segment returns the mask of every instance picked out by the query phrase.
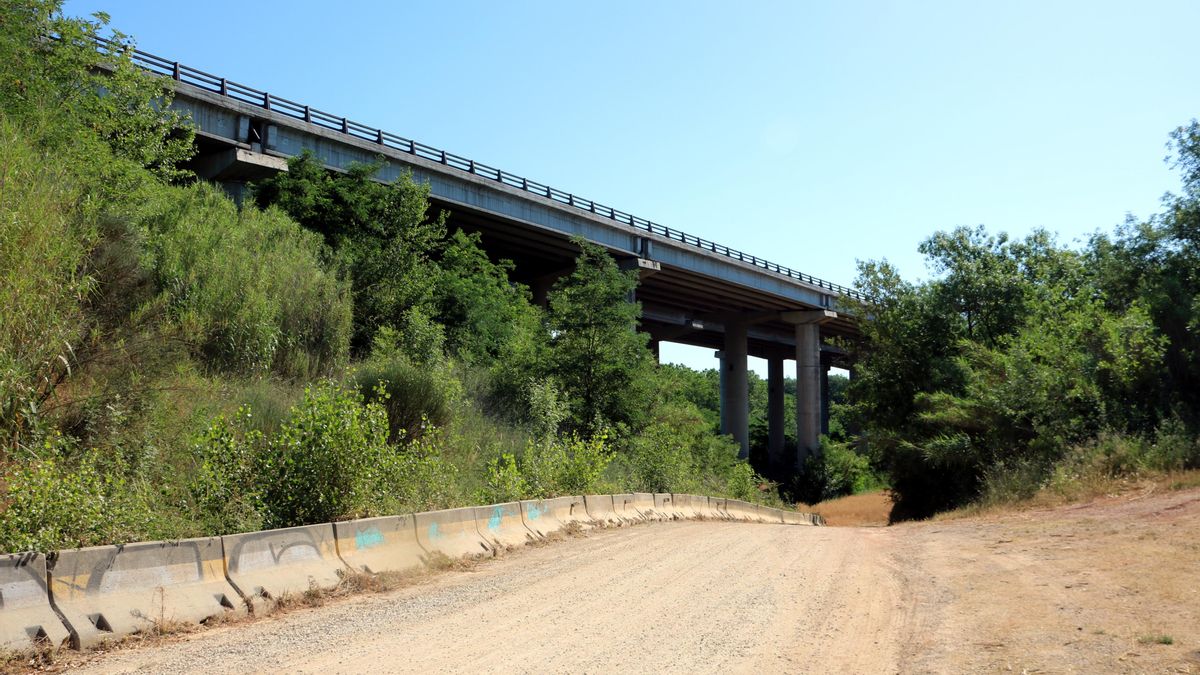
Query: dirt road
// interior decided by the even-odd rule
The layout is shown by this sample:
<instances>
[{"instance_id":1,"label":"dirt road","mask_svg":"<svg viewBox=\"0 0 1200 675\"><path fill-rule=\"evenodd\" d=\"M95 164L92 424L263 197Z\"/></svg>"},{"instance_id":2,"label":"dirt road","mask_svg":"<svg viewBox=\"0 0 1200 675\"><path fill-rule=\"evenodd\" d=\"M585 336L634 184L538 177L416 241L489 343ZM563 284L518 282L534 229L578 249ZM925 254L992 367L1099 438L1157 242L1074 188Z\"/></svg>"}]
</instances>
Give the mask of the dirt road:
<instances>
[{"instance_id":1,"label":"dirt road","mask_svg":"<svg viewBox=\"0 0 1200 675\"><path fill-rule=\"evenodd\" d=\"M483 672L753 672L757 673L1026 672L1200 672L1200 490L1102 502L1075 508L881 528L821 528L705 522L665 523L598 532L487 562L468 572L448 572L419 585L385 594L358 596L260 621L207 630L138 649L119 649L79 664L84 672Z\"/></svg>"}]
</instances>

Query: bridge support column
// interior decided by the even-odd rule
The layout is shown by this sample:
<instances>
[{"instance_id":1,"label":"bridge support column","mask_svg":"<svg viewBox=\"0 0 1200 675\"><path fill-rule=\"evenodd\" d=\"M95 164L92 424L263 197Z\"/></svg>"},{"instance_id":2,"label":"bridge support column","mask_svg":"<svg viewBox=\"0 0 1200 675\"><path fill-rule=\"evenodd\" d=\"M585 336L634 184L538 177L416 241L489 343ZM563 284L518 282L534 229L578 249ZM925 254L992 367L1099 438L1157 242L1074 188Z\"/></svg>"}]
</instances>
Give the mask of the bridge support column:
<instances>
[{"instance_id":1,"label":"bridge support column","mask_svg":"<svg viewBox=\"0 0 1200 675\"><path fill-rule=\"evenodd\" d=\"M795 324L796 336L796 382L797 386L796 403L797 444L795 469L802 472L807 459L820 453L820 436L822 428L822 389L821 384L822 366L820 356L820 325L837 318L837 313L827 310L813 310L811 311L789 312L782 314L783 319Z\"/></svg>"},{"instance_id":2,"label":"bridge support column","mask_svg":"<svg viewBox=\"0 0 1200 675\"><path fill-rule=\"evenodd\" d=\"M784 455L785 437L785 401L784 378L784 358L772 355L768 360L768 464L772 477L782 476L788 469L788 462Z\"/></svg>"},{"instance_id":3,"label":"bridge support column","mask_svg":"<svg viewBox=\"0 0 1200 675\"><path fill-rule=\"evenodd\" d=\"M820 417L819 352L819 324L813 323L796 324L796 379L797 387L796 402L797 440L796 469L803 471L806 460L810 457L819 454Z\"/></svg>"},{"instance_id":4,"label":"bridge support column","mask_svg":"<svg viewBox=\"0 0 1200 675\"><path fill-rule=\"evenodd\" d=\"M821 433L828 436L829 430L830 410L829 377L830 365L822 362L820 370Z\"/></svg>"},{"instance_id":5,"label":"bridge support column","mask_svg":"<svg viewBox=\"0 0 1200 675\"><path fill-rule=\"evenodd\" d=\"M532 297L532 303L544 309L548 309L548 295L553 285L553 279L534 279L529 285Z\"/></svg>"},{"instance_id":6,"label":"bridge support column","mask_svg":"<svg viewBox=\"0 0 1200 675\"><path fill-rule=\"evenodd\" d=\"M749 413L747 359L747 327L745 323L731 323L725 324L724 345L722 364L722 432L731 434L739 445L739 458L744 459L749 458Z\"/></svg>"},{"instance_id":7,"label":"bridge support column","mask_svg":"<svg viewBox=\"0 0 1200 675\"><path fill-rule=\"evenodd\" d=\"M727 423L727 391L728 387L724 353L723 351L715 351L714 356L718 361L719 408L719 433L723 435L730 433Z\"/></svg>"}]
</instances>

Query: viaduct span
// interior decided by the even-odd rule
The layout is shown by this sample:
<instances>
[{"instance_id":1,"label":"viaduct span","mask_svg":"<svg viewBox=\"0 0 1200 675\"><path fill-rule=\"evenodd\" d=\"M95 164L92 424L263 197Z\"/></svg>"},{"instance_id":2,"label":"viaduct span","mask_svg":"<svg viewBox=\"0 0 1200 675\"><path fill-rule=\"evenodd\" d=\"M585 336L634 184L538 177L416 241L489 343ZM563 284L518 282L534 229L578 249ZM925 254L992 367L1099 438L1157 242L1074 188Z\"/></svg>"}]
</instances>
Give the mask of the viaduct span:
<instances>
[{"instance_id":1,"label":"viaduct span","mask_svg":"<svg viewBox=\"0 0 1200 675\"><path fill-rule=\"evenodd\" d=\"M515 280L527 284L540 302L556 279L569 272L577 252L569 240L576 234L605 247L625 268L639 270L637 297L644 309L640 329L650 335L655 352L661 340L720 350L722 432L734 435L745 458L749 449L747 355L768 360L769 467L779 476L801 466L808 455L819 452L818 438L828 423L828 371L831 365L846 365L844 352L827 343L829 338L856 336L856 322L838 309L841 298L858 296L855 291L644 219L526 178L378 129L137 50L132 57L139 66L174 80L176 95L172 107L189 115L197 129L198 152L192 167L201 177L221 183L236 197L249 181L287 169L286 159L308 149L331 170L343 170L355 162L387 161L378 178L391 181L405 171L430 186L433 206L450 211L450 226L480 233L489 255L515 262ZM784 453L784 359L797 360L796 428L797 450L793 457Z\"/></svg>"}]
</instances>

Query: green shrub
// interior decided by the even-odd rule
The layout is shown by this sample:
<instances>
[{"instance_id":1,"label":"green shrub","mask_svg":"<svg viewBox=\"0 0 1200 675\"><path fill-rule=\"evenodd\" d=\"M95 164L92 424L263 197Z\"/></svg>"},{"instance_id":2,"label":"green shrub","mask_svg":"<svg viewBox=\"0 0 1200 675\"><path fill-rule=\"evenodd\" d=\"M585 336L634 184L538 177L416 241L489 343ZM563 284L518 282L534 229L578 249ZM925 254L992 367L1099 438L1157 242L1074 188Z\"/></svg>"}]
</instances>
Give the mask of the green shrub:
<instances>
[{"instance_id":1,"label":"green shrub","mask_svg":"<svg viewBox=\"0 0 1200 675\"><path fill-rule=\"evenodd\" d=\"M695 406L689 403L666 403L656 411L654 421L644 430L630 440L620 459L626 470L633 489L644 492L689 492L696 488L697 465L694 455L694 447L704 445L704 436L709 436L704 420L696 414Z\"/></svg>"},{"instance_id":2,"label":"green shrub","mask_svg":"<svg viewBox=\"0 0 1200 675\"><path fill-rule=\"evenodd\" d=\"M407 313L403 331L384 326L379 329L373 346L372 357L358 367L351 377L353 382L365 399L382 406L387 412L390 442L396 443L405 438L418 439L427 428L448 426L454 415L454 408L462 393L462 387L442 351L443 338L440 326L431 322L419 311Z\"/></svg>"},{"instance_id":3,"label":"green shrub","mask_svg":"<svg viewBox=\"0 0 1200 675\"><path fill-rule=\"evenodd\" d=\"M126 479L120 470L109 469L95 450L73 459L63 438L55 436L43 444L41 457L10 465L0 481L4 487L0 493L0 551L15 552L31 550L46 552L58 549L126 542L146 537L153 515L140 486Z\"/></svg>"},{"instance_id":4,"label":"green shrub","mask_svg":"<svg viewBox=\"0 0 1200 675\"><path fill-rule=\"evenodd\" d=\"M440 429L428 429L423 436L400 447L390 447L388 453L379 460L379 470L372 474L371 501L367 508L370 515L406 513L438 509L461 505L462 499L460 474L457 467L445 459L445 437Z\"/></svg>"},{"instance_id":5,"label":"green shrub","mask_svg":"<svg viewBox=\"0 0 1200 675\"><path fill-rule=\"evenodd\" d=\"M367 506L373 482L379 479L381 467L392 454L392 448L387 443L388 429L386 412L377 403L364 403L361 396L330 382L323 382L306 389L304 399L294 407L288 420L260 457L256 471L263 486L263 503L267 524L273 528L325 522L357 515Z\"/></svg>"},{"instance_id":6,"label":"green shrub","mask_svg":"<svg viewBox=\"0 0 1200 675\"><path fill-rule=\"evenodd\" d=\"M240 209L215 187L203 184L164 190L160 200L140 221L147 232L149 263L173 321L188 337L202 361L216 371L249 374L273 372L286 377L306 378L332 372L346 363L349 346L351 311L348 285L323 267L321 238L294 223L279 211L263 211L250 207Z\"/></svg>"},{"instance_id":7,"label":"green shrub","mask_svg":"<svg viewBox=\"0 0 1200 675\"><path fill-rule=\"evenodd\" d=\"M594 492L600 484L601 478L614 457L613 452L607 445L607 434L601 433L589 439L571 438L564 443L565 458L557 484L559 494L582 494Z\"/></svg>"},{"instance_id":8,"label":"green shrub","mask_svg":"<svg viewBox=\"0 0 1200 675\"><path fill-rule=\"evenodd\" d=\"M1172 417L1161 424L1155 433L1154 442L1145 449L1145 454L1142 464L1145 468L1161 471L1174 471L1200 468L1200 438L1189 431L1184 423L1176 417Z\"/></svg>"},{"instance_id":9,"label":"green shrub","mask_svg":"<svg viewBox=\"0 0 1200 675\"><path fill-rule=\"evenodd\" d=\"M607 445L606 436L602 434L590 439L572 437L568 439L550 438L531 440L520 454L502 453L488 462L484 477L484 486L480 492L490 500L508 500L524 498L546 498L564 495L594 493L600 489L605 472L614 458L614 453Z\"/></svg>"},{"instance_id":10,"label":"green shrub","mask_svg":"<svg viewBox=\"0 0 1200 675\"><path fill-rule=\"evenodd\" d=\"M485 472L485 485L478 495L479 500L483 503L499 503L519 500L531 497L530 490L522 476L517 460L511 453L504 453L488 462Z\"/></svg>"},{"instance_id":11,"label":"green shrub","mask_svg":"<svg viewBox=\"0 0 1200 675\"><path fill-rule=\"evenodd\" d=\"M1001 461L986 468L983 473L980 501L986 504L998 504L1011 503L1032 498L1046 483L1050 471L1046 463L1030 459L1015 459L1006 461Z\"/></svg>"},{"instance_id":12,"label":"green shrub","mask_svg":"<svg viewBox=\"0 0 1200 675\"><path fill-rule=\"evenodd\" d=\"M265 442L262 432L255 429L250 408L241 407L232 420L219 415L193 445L194 468L189 481L189 492L193 500L196 515L202 522L206 533L213 534L253 531L263 526L262 495L257 467Z\"/></svg>"},{"instance_id":13,"label":"green shrub","mask_svg":"<svg viewBox=\"0 0 1200 675\"><path fill-rule=\"evenodd\" d=\"M353 382L366 399L382 407L386 412L390 442L397 443L406 438L413 439L420 438L428 429L449 424L453 416L454 381L448 372L419 366L402 359L372 360L360 365L353 375Z\"/></svg>"},{"instance_id":14,"label":"green shrub","mask_svg":"<svg viewBox=\"0 0 1200 675\"><path fill-rule=\"evenodd\" d=\"M749 464L744 462L739 462L732 467L727 476L724 492L730 497L746 501L759 501L760 497L759 485L762 481L761 477L757 475Z\"/></svg>"}]
</instances>

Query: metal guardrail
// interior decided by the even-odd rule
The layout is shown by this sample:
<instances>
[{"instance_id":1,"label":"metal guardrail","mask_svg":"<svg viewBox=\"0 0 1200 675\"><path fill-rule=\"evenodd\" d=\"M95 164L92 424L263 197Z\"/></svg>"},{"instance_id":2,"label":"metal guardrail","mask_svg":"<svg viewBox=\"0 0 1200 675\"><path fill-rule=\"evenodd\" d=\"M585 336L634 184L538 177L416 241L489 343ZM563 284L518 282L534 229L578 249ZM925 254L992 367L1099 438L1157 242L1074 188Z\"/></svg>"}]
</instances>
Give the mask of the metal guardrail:
<instances>
[{"instance_id":1,"label":"metal guardrail","mask_svg":"<svg viewBox=\"0 0 1200 675\"><path fill-rule=\"evenodd\" d=\"M842 295L857 299L866 299L863 294L851 288L833 283L693 235L673 229L573 194L392 133L325 112L155 55L100 39L100 50L128 51L134 63L146 70L217 94L362 140L437 162L449 167L494 180L503 184L658 235L743 262Z\"/></svg>"}]
</instances>

